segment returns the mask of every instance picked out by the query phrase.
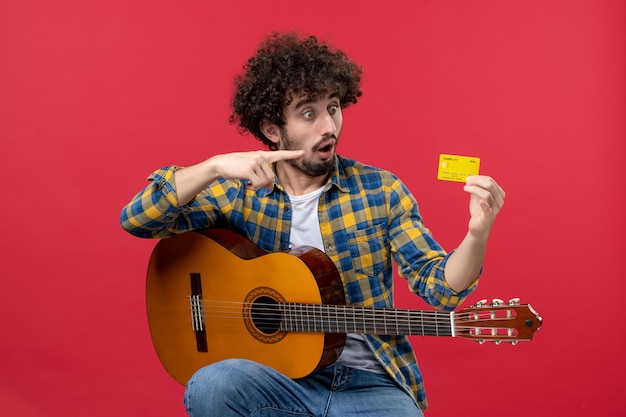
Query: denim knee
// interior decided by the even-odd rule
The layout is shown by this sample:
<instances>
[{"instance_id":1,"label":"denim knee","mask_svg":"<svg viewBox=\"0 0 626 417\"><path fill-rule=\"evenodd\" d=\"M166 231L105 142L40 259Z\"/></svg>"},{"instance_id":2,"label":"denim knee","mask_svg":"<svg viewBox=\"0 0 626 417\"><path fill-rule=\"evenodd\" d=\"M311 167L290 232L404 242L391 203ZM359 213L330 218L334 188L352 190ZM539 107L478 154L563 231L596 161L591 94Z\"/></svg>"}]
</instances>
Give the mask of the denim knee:
<instances>
[{"instance_id":1,"label":"denim knee","mask_svg":"<svg viewBox=\"0 0 626 417\"><path fill-rule=\"evenodd\" d=\"M228 407L227 403L236 403L240 404L245 403L245 398L240 390L245 384L239 382L246 378L246 368L249 367L248 361L236 359L230 359L224 361L215 363L199 369L190 379L187 383L184 398L184 404L190 416L219 415L223 411L222 407Z\"/></svg>"},{"instance_id":2,"label":"denim knee","mask_svg":"<svg viewBox=\"0 0 626 417\"><path fill-rule=\"evenodd\" d=\"M238 359L229 359L209 365L198 370L190 379L187 383L187 390L193 389L202 391L204 396L209 395L214 395L218 396L227 395L232 395L239 385L238 381L249 378L249 374L245 369L253 365L249 361Z\"/></svg>"}]
</instances>

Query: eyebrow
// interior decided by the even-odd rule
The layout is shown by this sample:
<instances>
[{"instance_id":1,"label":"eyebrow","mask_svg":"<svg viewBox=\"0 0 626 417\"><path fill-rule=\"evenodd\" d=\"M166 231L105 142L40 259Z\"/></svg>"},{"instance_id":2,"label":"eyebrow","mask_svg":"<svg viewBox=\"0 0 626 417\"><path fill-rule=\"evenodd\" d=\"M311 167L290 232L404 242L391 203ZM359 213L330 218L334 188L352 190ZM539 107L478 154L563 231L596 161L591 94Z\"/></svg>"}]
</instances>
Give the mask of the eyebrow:
<instances>
[{"instance_id":1,"label":"eyebrow","mask_svg":"<svg viewBox=\"0 0 626 417\"><path fill-rule=\"evenodd\" d=\"M318 100L307 96L295 104L294 109L296 110L312 102ZM339 96L338 92L334 92L327 97L327 99L338 98Z\"/></svg>"}]
</instances>

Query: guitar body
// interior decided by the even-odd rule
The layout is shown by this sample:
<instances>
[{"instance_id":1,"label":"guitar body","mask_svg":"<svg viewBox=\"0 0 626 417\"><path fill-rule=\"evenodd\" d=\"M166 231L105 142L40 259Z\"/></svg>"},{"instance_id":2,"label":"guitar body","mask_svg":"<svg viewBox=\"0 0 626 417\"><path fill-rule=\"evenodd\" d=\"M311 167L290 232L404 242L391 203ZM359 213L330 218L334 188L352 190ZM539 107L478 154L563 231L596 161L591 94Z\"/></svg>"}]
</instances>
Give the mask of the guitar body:
<instances>
[{"instance_id":1,"label":"guitar body","mask_svg":"<svg viewBox=\"0 0 626 417\"><path fill-rule=\"evenodd\" d=\"M298 303L345 304L342 282L333 264L322 252L311 247L288 253L267 253L236 233L225 229L208 229L198 232L189 232L159 241L151 256L147 273L146 298L149 326L154 346L161 362L170 375L184 385L195 371L207 365L230 358L243 358L265 364L293 378L303 377L333 362L338 357L345 342L345 334L305 332L286 332L273 327L272 323L255 322L249 306L260 300L278 303L287 300ZM201 316L194 317L191 295L195 295Z\"/></svg>"}]
</instances>

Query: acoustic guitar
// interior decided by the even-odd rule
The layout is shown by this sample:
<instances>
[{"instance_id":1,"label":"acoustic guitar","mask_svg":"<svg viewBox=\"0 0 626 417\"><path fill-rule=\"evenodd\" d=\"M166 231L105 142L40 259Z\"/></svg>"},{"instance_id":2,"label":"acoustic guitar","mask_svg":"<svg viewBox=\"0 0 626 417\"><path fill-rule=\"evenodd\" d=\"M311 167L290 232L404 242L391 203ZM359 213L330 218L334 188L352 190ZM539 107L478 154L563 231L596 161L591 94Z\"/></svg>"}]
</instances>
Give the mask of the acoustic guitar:
<instances>
[{"instance_id":1,"label":"acoustic guitar","mask_svg":"<svg viewBox=\"0 0 626 417\"><path fill-rule=\"evenodd\" d=\"M454 312L363 307L346 304L342 282L333 262L320 250L309 247L296 248L288 252L268 253L233 231L215 228L181 234L158 242L151 256L147 273L146 298L149 326L155 350L163 366L176 381L184 385L197 369L212 363L229 358L243 358L263 363L293 378L303 377L335 361L343 348L346 333L366 333L382 335L411 335L460 337L479 341L508 342L529 341L542 324L542 318L528 305L520 305L518 300L485 302Z\"/></svg>"}]
</instances>

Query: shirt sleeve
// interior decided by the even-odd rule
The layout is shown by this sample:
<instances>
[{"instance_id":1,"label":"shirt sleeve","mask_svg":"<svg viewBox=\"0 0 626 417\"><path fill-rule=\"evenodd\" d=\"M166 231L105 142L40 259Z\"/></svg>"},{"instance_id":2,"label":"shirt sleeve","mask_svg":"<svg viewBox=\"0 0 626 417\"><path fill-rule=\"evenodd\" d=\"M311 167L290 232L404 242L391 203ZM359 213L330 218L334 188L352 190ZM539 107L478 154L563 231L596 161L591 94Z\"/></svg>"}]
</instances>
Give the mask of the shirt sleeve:
<instances>
[{"instance_id":1,"label":"shirt sleeve","mask_svg":"<svg viewBox=\"0 0 626 417\"><path fill-rule=\"evenodd\" d=\"M164 238L187 231L207 227L215 223L220 214L210 189L204 191L187 205L179 206L174 179L175 172L181 167L173 166L168 166L157 170L148 177L149 184L135 196L131 200L121 211L120 220L123 229L136 236L146 238ZM214 186L220 187L221 183Z\"/></svg>"},{"instance_id":2,"label":"shirt sleeve","mask_svg":"<svg viewBox=\"0 0 626 417\"><path fill-rule=\"evenodd\" d=\"M444 271L448 259L452 252L447 253L438 242L434 240L431 233L424 225L415 199L405 186L395 177L391 186L390 217L390 232L392 248L398 268L399 275L406 279L410 290L420 296L430 305L436 308L447 311L452 310L462 303L467 296L478 286L478 276L468 288L460 292L454 291L445 280Z\"/></svg>"}]
</instances>

